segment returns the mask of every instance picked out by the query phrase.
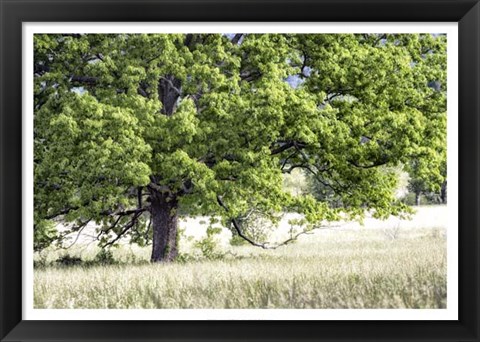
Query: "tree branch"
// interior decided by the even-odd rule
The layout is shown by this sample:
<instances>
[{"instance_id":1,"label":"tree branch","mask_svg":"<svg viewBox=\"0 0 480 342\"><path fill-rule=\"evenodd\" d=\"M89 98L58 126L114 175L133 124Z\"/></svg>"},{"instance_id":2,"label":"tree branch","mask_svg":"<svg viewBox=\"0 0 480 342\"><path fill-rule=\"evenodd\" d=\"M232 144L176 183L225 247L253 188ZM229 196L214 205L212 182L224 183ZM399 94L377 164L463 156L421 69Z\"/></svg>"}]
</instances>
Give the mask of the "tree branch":
<instances>
[{"instance_id":1,"label":"tree branch","mask_svg":"<svg viewBox=\"0 0 480 342\"><path fill-rule=\"evenodd\" d=\"M300 232L281 242L274 245L270 245L266 242L262 243L257 242L251 239L244 234L239 224L235 218L233 218L230 220L238 235L239 236L253 246L263 248L261 249L271 250L276 249L279 247L284 246L298 239L299 236L307 234L313 234L312 230L320 228L321 227L315 227L309 230L304 230ZM221 196L217 195L217 202L226 212L230 212L228 208L223 201Z\"/></svg>"},{"instance_id":2,"label":"tree branch","mask_svg":"<svg viewBox=\"0 0 480 342\"><path fill-rule=\"evenodd\" d=\"M147 185L148 188L152 189L161 193L166 193L171 192L171 189L166 185L159 185L153 182L152 182Z\"/></svg>"},{"instance_id":3,"label":"tree branch","mask_svg":"<svg viewBox=\"0 0 480 342\"><path fill-rule=\"evenodd\" d=\"M285 169L283 165L281 169L282 173L286 173L290 174L294 169L299 168L303 168L307 169L308 166L304 164L294 164L289 167L290 168Z\"/></svg>"},{"instance_id":4,"label":"tree branch","mask_svg":"<svg viewBox=\"0 0 480 342\"><path fill-rule=\"evenodd\" d=\"M388 160L378 161L369 165L362 165L357 163L357 162L350 160L348 160L349 164L350 164L358 168L367 169L376 167L384 165L388 163Z\"/></svg>"},{"instance_id":5,"label":"tree branch","mask_svg":"<svg viewBox=\"0 0 480 342\"><path fill-rule=\"evenodd\" d=\"M99 78L95 77L88 76L72 75L70 78L70 82L80 84L91 86L93 86L97 85L100 80ZM149 95L144 88L140 85L137 89L137 93L142 96L147 98L150 96ZM117 90L117 92L124 92L124 90L119 89L121 90Z\"/></svg>"},{"instance_id":6,"label":"tree branch","mask_svg":"<svg viewBox=\"0 0 480 342\"><path fill-rule=\"evenodd\" d=\"M124 227L120 233L119 234L118 233L116 238L104 244L102 247L103 248L113 245L116 242L130 229L135 225L137 221L139 216L141 215L143 211L140 211L136 213L131 219ZM118 223L118 219L115 224L115 225Z\"/></svg>"},{"instance_id":7,"label":"tree branch","mask_svg":"<svg viewBox=\"0 0 480 342\"><path fill-rule=\"evenodd\" d=\"M138 187L137 190L137 207L138 209L142 208L142 193L143 187Z\"/></svg>"},{"instance_id":8,"label":"tree branch","mask_svg":"<svg viewBox=\"0 0 480 342\"><path fill-rule=\"evenodd\" d=\"M70 208L66 208L57 213L49 215L43 218L47 220L53 219L59 216L64 215L69 213L70 211L79 209L79 207L68 207Z\"/></svg>"},{"instance_id":9,"label":"tree branch","mask_svg":"<svg viewBox=\"0 0 480 342\"><path fill-rule=\"evenodd\" d=\"M99 239L101 235L107 233L111 230L115 228L119 222L121 220L122 216L118 216L114 223L108 228L106 230L102 230L99 232L97 236L97 240Z\"/></svg>"},{"instance_id":10,"label":"tree branch","mask_svg":"<svg viewBox=\"0 0 480 342\"><path fill-rule=\"evenodd\" d=\"M237 233L240 237L252 245L258 247L260 247L264 249L272 249L264 243L260 243L256 242L244 235L240 227L240 226L235 218L231 218L231 222ZM217 195L217 201L220 206L227 212L229 212L228 208L223 201L221 196Z\"/></svg>"},{"instance_id":11,"label":"tree branch","mask_svg":"<svg viewBox=\"0 0 480 342\"><path fill-rule=\"evenodd\" d=\"M189 179L185 180L182 180L182 188L178 191L176 192L175 196L181 196L186 194L190 194L192 193L194 189L194 185L192 181Z\"/></svg>"},{"instance_id":12,"label":"tree branch","mask_svg":"<svg viewBox=\"0 0 480 342\"><path fill-rule=\"evenodd\" d=\"M174 83L169 78L161 76L160 79L166 82L177 94L177 95L181 95L182 93L182 91L174 85Z\"/></svg>"},{"instance_id":13,"label":"tree branch","mask_svg":"<svg viewBox=\"0 0 480 342\"><path fill-rule=\"evenodd\" d=\"M281 166L281 171L283 172L286 165L290 159L296 155L296 152L291 153L289 156L286 157ZM291 171L287 171L285 172L290 173L293 169L289 170Z\"/></svg>"},{"instance_id":14,"label":"tree branch","mask_svg":"<svg viewBox=\"0 0 480 342\"><path fill-rule=\"evenodd\" d=\"M81 233L92 219L88 219L87 221L83 222L78 226L71 229L72 230L77 231L77 234L75 240L67 247L64 248L67 249L68 249L72 247L78 240Z\"/></svg>"},{"instance_id":15,"label":"tree branch","mask_svg":"<svg viewBox=\"0 0 480 342\"><path fill-rule=\"evenodd\" d=\"M303 78L307 78L308 77L305 73L305 70L307 67L308 60L309 58L306 52L304 51L302 51L303 57L302 66L300 68L300 74L299 76Z\"/></svg>"},{"instance_id":16,"label":"tree branch","mask_svg":"<svg viewBox=\"0 0 480 342\"><path fill-rule=\"evenodd\" d=\"M139 86L137 90L138 94L142 96L147 98L149 97L147 92L141 87Z\"/></svg>"},{"instance_id":17,"label":"tree branch","mask_svg":"<svg viewBox=\"0 0 480 342\"><path fill-rule=\"evenodd\" d=\"M244 81L251 81L259 79L262 75L263 74L259 71L253 70L255 71L242 71L240 74L240 78Z\"/></svg>"},{"instance_id":18,"label":"tree branch","mask_svg":"<svg viewBox=\"0 0 480 342\"><path fill-rule=\"evenodd\" d=\"M97 84L98 82L98 78L96 77L84 76L72 75L70 79L71 82L76 83L86 84L92 86Z\"/></svg>"},{"instance_id":19,"label":"tree branch","mask_svg":"<svg viewBox=\"0 0 480 342\"><path fill-rule=\"evenodd\" d=\"M237 45L243 36L245 34L234 34L236 35L232 38L231 42L232 44Z\"/></svg>"},{"instance_id":20,"label":"tree branch","mask_svg":"<svg viewBox=\"0 0 480 342\"><path fill-rule=\"evenodd\" d=\"M187 34L185 37L184 45L188 48L189 48L193 38L193 34Z\"/></svg>"},{"instance_id":21,"label":"tree branch","mask_svg":"<svg viewBox=\"0 0 480 342\"><path fill-rule=\"evenodd\" d=\"M148 207L144 208L139 208L131 210L123 211L124 212L119 212L111 214L111 215L120 216L126 216L130 215L144 212L148 210L150 208Z\"/></svg>"},{"instance_id":22,"label":"tree branch","mask_svg":"<svg viewBox=\"0 0 480 342\"><path fill-rule=\"evenodd\" d=\"M270 148L271 154L272 155L278 154L292 147L294 147L298 150L299 150L307 146L307 144L302 142L296 141L288 141L284 142L275 142L280 144L281 145L275 148L273 146Z\"/></svg>"}]
</instances>

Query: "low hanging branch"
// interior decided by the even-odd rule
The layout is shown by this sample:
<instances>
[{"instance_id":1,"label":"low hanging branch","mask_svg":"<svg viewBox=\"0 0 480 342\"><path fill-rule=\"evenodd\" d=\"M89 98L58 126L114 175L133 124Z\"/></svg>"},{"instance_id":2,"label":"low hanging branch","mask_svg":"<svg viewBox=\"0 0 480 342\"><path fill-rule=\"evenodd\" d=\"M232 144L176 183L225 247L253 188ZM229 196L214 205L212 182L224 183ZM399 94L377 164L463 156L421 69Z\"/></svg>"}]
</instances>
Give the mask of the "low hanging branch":
<instances>
[{"instance_id":1,"label":"low hanging branch","mask_svg":"<svg viewBox=\"0 0 480 342\"><path fill-rule=\"evenodd\" d=\"M273 248L269 246L265 243L260 243L256 242L244 235L240 227L240 226L235 218L231 218L231 222L235 229L238 235L246 241L250 243L251 245L265 249L271 249ZM221 196L217 195L217 201L220 206L227 212L229 212L228 208L223 201Z\"/></svg>"},{"instance_id":2,"label":"low hanging branch","mask_svg":"<svg viewBox=\"0 0 480 342\"><path fill-rule=\"evenodd\" d=\"M129 210L113 214L118 217L117 218L112 225L105 230L100 231L97 237L97 241L101 235L106 233L114 229L118 224L122 218L122 217L132 215L133 213L133 217L131 219L124 227L114 240L108 242L103 245L102 248L113 245L117 241L130 229L134 226L140 215L144 212L148 210L148 208L136 208L138 209Z\"/></svg>"},{"instance_id":3,"label":"low hanging branch","mask_svg":"<svg viewBox=\"0 0 480 342\"><path fill-rule=\"evenodd\" d=\"M64 249L68 249L72 247L78 240L82 232L88 224L92 219L89 219L85 221L80 223L78 226L74 227L73 227L71 231L73 231L77 232L76 236L73 242ZM59 238L60 241L64 239L66 236L70 234L70 230L69 232L65 234Z\"/></svg>"},{"instance_id":4,"label":"low hanging branch","mask_svg":"<svg viewBox=\"0 0 480 342\"><path fill-rule=\"evenodd\" d=\"M129 230L135 225L139 217L143 212L145 210L137 210L129 222L125 225L120 233L118 233L116 238L106 243L101 247L103 248L113 245L116 242ZM118 223L119 220L117 219L113 226L109 228L109 230Z\"/></svg>"},{"instance_id":5,"label":"low hanging branch","mask_svg":"<svg viewBox=\"0 0 480 342\"><path fill-rule=\"evenodd\" d=\"M260 248L272 250L290 243L297 240L301 235L313 234L313 229L317 229L320 227L315 227L310 230L304 230L279 243L274 245L270 245L266 242L262 243L257 242L251 239L244 234L238 222L235 218L233 218L230 220L238 235L243 239L252 245L256 247L260 247ZM221 196L217 195L217 202L226 212L230 212L228 208L223 201Z\"/></svg>"}]
</instances>

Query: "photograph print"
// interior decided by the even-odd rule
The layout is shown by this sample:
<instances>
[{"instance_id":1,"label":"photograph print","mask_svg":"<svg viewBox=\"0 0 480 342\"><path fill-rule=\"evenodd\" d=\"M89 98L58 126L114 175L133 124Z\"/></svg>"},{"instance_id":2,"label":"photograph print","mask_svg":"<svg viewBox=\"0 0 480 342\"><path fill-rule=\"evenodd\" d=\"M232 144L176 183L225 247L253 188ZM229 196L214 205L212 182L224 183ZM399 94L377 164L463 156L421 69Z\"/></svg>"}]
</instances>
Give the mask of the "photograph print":
<instances>
[{"instance_id":1,"label":"photograph print","mask_svg":"<svg viewBox=\"0 0 480 342\"><path fill-rule=\"evenodd\" d=\"M29 233L33 235L33 309L443 309L447 308L447 35L443 33L224 33L122 33L34 34L33 39L33 120L34 224Z\"/></svg>"}]
</instances>

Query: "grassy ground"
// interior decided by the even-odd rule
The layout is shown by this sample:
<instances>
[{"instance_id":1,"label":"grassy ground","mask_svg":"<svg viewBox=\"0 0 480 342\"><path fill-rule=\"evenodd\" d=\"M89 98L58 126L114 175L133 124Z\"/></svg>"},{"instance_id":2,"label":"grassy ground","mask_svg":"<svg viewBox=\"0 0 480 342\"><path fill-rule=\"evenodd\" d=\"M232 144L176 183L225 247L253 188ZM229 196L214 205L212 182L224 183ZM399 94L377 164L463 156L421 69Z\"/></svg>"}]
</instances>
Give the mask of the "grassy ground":
<instances>
[{"instance_id":1,"label":"grassy ground","mask_svg":"<svg viewBox=\"0 0 480 342\"><path fill-rule=\"evenodd\" d=\"M425 228L394 231L361 229L344 231L326 230L310 236L305 236L298 242L270 252L246 246L234 247L222 251L223 257L212 259L197 257L178 263L153 265L148 263L149 249L132 249L126 245L114 251L114 257L120 263L112 265L44 266L59 256L52 252L36 257L37 263L45 265L34 270L34 308L444 308L446 304L446 242L444 229ZM84 259L91 258L94 253L90 250L81 254Z\"/></svg>"}]
</instances>

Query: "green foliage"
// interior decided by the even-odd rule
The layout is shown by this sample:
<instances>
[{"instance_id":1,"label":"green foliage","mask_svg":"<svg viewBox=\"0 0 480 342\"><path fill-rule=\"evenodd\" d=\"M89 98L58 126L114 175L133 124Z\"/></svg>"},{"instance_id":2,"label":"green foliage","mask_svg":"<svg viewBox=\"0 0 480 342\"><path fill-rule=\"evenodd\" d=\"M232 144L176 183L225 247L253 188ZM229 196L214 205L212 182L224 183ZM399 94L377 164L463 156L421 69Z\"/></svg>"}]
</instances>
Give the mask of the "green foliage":
<instances>
[{"instance_id":1,"label":"green foliage","mask_svg":"<svg viewBox=\"0 0 480 342\"><path fill-rule=\"evenodd\" d=\"M311 185L309 181L311 177L302 170L300 169L293 169L292 172L284 174L283 181L283 186L284 190L288 192L294 196L298 196L303 195L310 192Z\"/></svg>"},{"instance_id":2,"label":"green foliage","mask_svg":"<svg viewBox=\"0 0 480 342\"><path fill-rule=\"evenodd\" d=\"M58 238L57 230L54 223L50 220L38 220L34 226L34 251L39 251L47 247L54 241Z\"/></svg>"},{"instance_id":3,"label":"green foliage","mask_svg":"<svg viewBox=\"0 0 480 342\"><path fill-rule=\"evenodd\" d=\"M59 265L64 266L75 266L80 265L82 264L82 260L80 257L69 255L71 254L66 253L65 254L59 257L56 261Z\"/></svg>"},{"instance_id":4,"label":"green foliage","mask_svg":"<svg viewBox=\"0 0 480 342\"><path fill-rule=\"evenodd\" d=\"M112 251L108 249L101 249L97 254L93 260L92 262L93 264L106 265L111 265L117 263L115 259L114 258Z\"/></svg>"},{"instance_id":5,"label":"green foliage","mask_svg":"<svg viewBox=\"0 0 480 342\"><path fill-rule=\"evenodd\" d=\"M428 192L430 193L423 194L418 194L420 205L435 205L442 204L440 196L436 193ZM417 204L416 199L417 201L417 196L414 192L410 192L404 196L401 200L404 203L410 206L416 206Z\"/></svg>"},{"instance_id":6,"label":"green foliage","mask_svg":"<svg viewBox=\"0 0 480 342\"><path fill-rule=\"evenodd\" d=\"M410 179L407 187L414 197L413 203L414 205L418 204L417 199L423 204L442 203L441 195L442 187L446 186L446 154L444 153L440 154L441 162L441 167L433 173L426 172L424 166L421 162L415 160L410 165L409 172L410 170ZM404 200L409 201L408 197Z\"/></svg>"},{"instance_id":7,"label":"green foliage","mask_svg":"<svg viewBox=\"0 0 480 342\"><path fill-rule=\"evenodd\" d=\"M232 234L232 236L229 241L230 245L233 246L244 246L248 245L248 242L237 234Z\"/></svg>"},{"instance_id":8,"label":"green foliage","mask_svg":"<svg viewBox=\"0 0 480 342\"><path fill-rule=\"evenodd\" d=\"M269 241L272 233L276 228L281 217L255 210L252 209L244 216L238 218L237 220L241 226L243 234L252 240L257 242L264 243ZM231 234L233 234L232 239L239 238L237 233L234 229Z\"/></svg>"},{"instance_id":9,"label":"green foliage","mask_svg":"<svg viewBox=\"0 0 480 342\"><path fill-rule=\"evenodd\" d=\"M218 242L216 236L221 232L221 228L209 226L206 231L206 237L200 240L195 242L194 246L199 249L202 254L202 256L208 259L219 259L223 257L223 254L219 250Z\"/></svg>"},{"instance_id":10,"label":"green foliage","mask_svg":"<svg viewBox=\"0 0 480 342\"><path fill-rule=\"evenodd\" d=\"M399 214L407 208L394 197L397 179L389 168L405 164L426 182L438 184L443 178L441 168L445 159L446 111L446 35L421 34L245 34L240 44L233 44L226 34L42 34L34 36L35 79L34 143L35 213L38 222L48 218L59 218L71 222L93 221L102 225L102 245L123 233L146 244L151 237L147 222L148 210L147 194L163 189L178 199L181 214L221 216L223 220L244 216L252 208L264 213L294 211L304 215L310 223L338 218L341 211L351 218L360 218L368 208L379 217ZM314 174L324 193L316 198L302 192L294 195L283 187L283 175L295 169ZM45 245L50 238L39 229L35 237L37 245ZM146 210L141 217L132 216L135 208ZM220 206L216 196L221 196L226 207ZM297 79L297 85L287 81Z\"/></svg>"}]
</instances>

